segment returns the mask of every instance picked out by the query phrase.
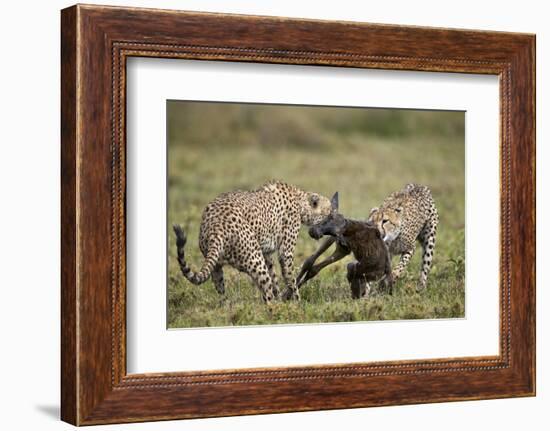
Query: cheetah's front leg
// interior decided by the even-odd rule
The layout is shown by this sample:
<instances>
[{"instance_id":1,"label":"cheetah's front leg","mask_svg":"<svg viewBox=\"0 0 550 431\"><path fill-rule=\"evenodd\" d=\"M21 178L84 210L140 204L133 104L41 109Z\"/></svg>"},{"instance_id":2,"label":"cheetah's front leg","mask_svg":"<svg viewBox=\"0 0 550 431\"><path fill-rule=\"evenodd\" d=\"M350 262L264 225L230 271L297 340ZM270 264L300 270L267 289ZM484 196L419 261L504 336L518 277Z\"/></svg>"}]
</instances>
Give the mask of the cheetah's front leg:
<instances>
[{"instance_id":1,"label":"cheetah's front leg","mask_svg":"<svg viewBox=\"0 0 550 431\"><path fill-rule=\"evenodd\" d=\"M283 300L288 300L293 299L298 300L300 299L299 292L296 286L296 281L293 275L293 254L284 253L279 256L279 261L281 268L282 276L284 280L286 288L282 295Z\"/></svg>"},{"instance_id":2,"label":"cheetah's front leg","mask_svg":"<svg viewBox=\"0 0 550 431\"><path fill-rule=\"evenodd\" d=\"M399 262L393 271L392 274L393 281L395 281L399 278L400 278L403 272L409 263L415 251L415 247L414 244L411 248L401 254L400 260Z\"/></svg>"}]
</instances>

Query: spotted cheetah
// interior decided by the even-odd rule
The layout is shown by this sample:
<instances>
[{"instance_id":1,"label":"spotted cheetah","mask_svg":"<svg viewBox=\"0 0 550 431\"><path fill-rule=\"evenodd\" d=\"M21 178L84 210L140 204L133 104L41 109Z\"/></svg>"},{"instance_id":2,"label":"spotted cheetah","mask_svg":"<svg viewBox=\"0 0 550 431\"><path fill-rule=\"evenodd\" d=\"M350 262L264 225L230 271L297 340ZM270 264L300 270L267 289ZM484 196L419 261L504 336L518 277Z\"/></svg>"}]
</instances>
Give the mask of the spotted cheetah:
<instances>
[{"instance_id":1,"label":"spotted cheetah","mask_svg":"<svg viewBox=\"0 0 550 431\"><path fill-rule=\"evenodd\" d=\"M199 235L199 247L205 259L199 272L192 271L185 260L184 247L186 243L186 236L181 226L174 225L179 265L184 276L192 283L198 285L203 283L211 276L216 289L221 294L225 293L223 265L228 264L240 271L248 274L260 290L264 301L269 302L279 295L278 283L271 255L276 251L286 287L283 299L300 299L293 274L293 256L301 224L312 226L321 222L332 212L332 204L329 199L317 193L304 191L297 187L280 181L270 181L253 191L235 191L222 194L207 205L203 212Z\"/></svg>"},{"instance_id":2,"label":"spotted cheetah","mask_svg":"<svg viewBox=\"0 0 550 431\"><path fill-rule=\"evenodd\" d=\"M387 197L379 208L373 208L369 216L369 221L377 226L392 255L400 254L400 260L392 272L394 280L400 277L408 264L415 251L417 239L423 248L422 266L417 290L423 290L426 286L427 279L432 262L436 237L436 232L439 220L438 213L429 188L425 186L416 184L408 184L401 190L393 193Z\"/></svg>"}]
</instances>

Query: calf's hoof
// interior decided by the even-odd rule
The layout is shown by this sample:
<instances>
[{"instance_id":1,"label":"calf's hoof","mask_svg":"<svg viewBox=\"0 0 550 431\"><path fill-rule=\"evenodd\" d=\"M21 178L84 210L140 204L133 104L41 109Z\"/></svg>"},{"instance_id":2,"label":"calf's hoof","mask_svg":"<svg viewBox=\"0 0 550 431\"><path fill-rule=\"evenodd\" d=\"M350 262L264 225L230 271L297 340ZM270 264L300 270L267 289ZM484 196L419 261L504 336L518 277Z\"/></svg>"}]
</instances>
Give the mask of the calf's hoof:
<instances>
[{"instance_id":1,"label":"calf's hoof","mask_svg":"<svg viewBox=\"0 0 550 431\"><path fill-rule=\"evenodd\" d=\"M393 295L393 291L394 283L393 278L391 275L384 278L379 282L378 287L379 292L384 293L386 293L390 295Z\"/></svg>"}]
</instances>

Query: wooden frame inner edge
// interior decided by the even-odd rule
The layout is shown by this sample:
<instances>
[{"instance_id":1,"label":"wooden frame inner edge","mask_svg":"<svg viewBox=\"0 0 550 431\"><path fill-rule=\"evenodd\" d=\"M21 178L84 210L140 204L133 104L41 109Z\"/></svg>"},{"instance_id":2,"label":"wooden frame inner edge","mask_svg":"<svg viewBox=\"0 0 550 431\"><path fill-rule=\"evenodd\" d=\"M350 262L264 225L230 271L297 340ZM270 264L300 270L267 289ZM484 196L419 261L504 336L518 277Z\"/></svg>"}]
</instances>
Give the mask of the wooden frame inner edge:
<instances>
[{"instance_id":1,"label":"wooden frame inner edge","mask_svg":"<svg viewBox=\"0 0 550 431\"><path fill-rule=\"evenodd\" d=\"M112 245L112 384L114 389L181 386L186 385L211 385L232 383L265 382L372 376L491 370L510 367L511 333L511 249L510 245L511 235L510 208L511 204L510 93L511 63L490 60L484 61L461 59L427 58L359 55L355 54L255 49L247 47L231 47L164 44L124 41L114 41L112 45L112 101L111 105L112 121L111 143L112 171ZM500 113L500 173L501 177L500 222L501 253L500 258L500 355L495 357L472 357L325 365L208 371L175 372L126 375L126 281L125 251L126 129L126 58L145 57L231 61L248 61L272 63L287 63L290 58L293 64L314 65L340 65L350 67L386 69L421 70L452 72L495 74L499 76L501 108ZM276 377L282 374L292 374L292 376Z\"/></svg>"}]
</instances>

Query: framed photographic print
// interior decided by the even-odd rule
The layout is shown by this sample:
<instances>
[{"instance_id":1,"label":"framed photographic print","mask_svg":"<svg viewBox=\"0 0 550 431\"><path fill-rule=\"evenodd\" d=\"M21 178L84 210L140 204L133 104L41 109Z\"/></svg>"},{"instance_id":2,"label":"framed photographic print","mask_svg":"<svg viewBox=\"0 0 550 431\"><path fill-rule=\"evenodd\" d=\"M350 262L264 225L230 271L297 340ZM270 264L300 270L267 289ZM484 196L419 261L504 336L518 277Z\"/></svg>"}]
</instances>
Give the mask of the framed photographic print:
<instances>
[{"instance_id":1,"label":"framed photographic print","mask_svg":"<svg viewBox=\"0 0 550 431\"><path fill-rule=\"evenodd\" d=\"M62 420L80 425L526 396L535 395L535 53L534 35L79 5L62 10L62 401Z\"/></svg>"}]
</instances>

